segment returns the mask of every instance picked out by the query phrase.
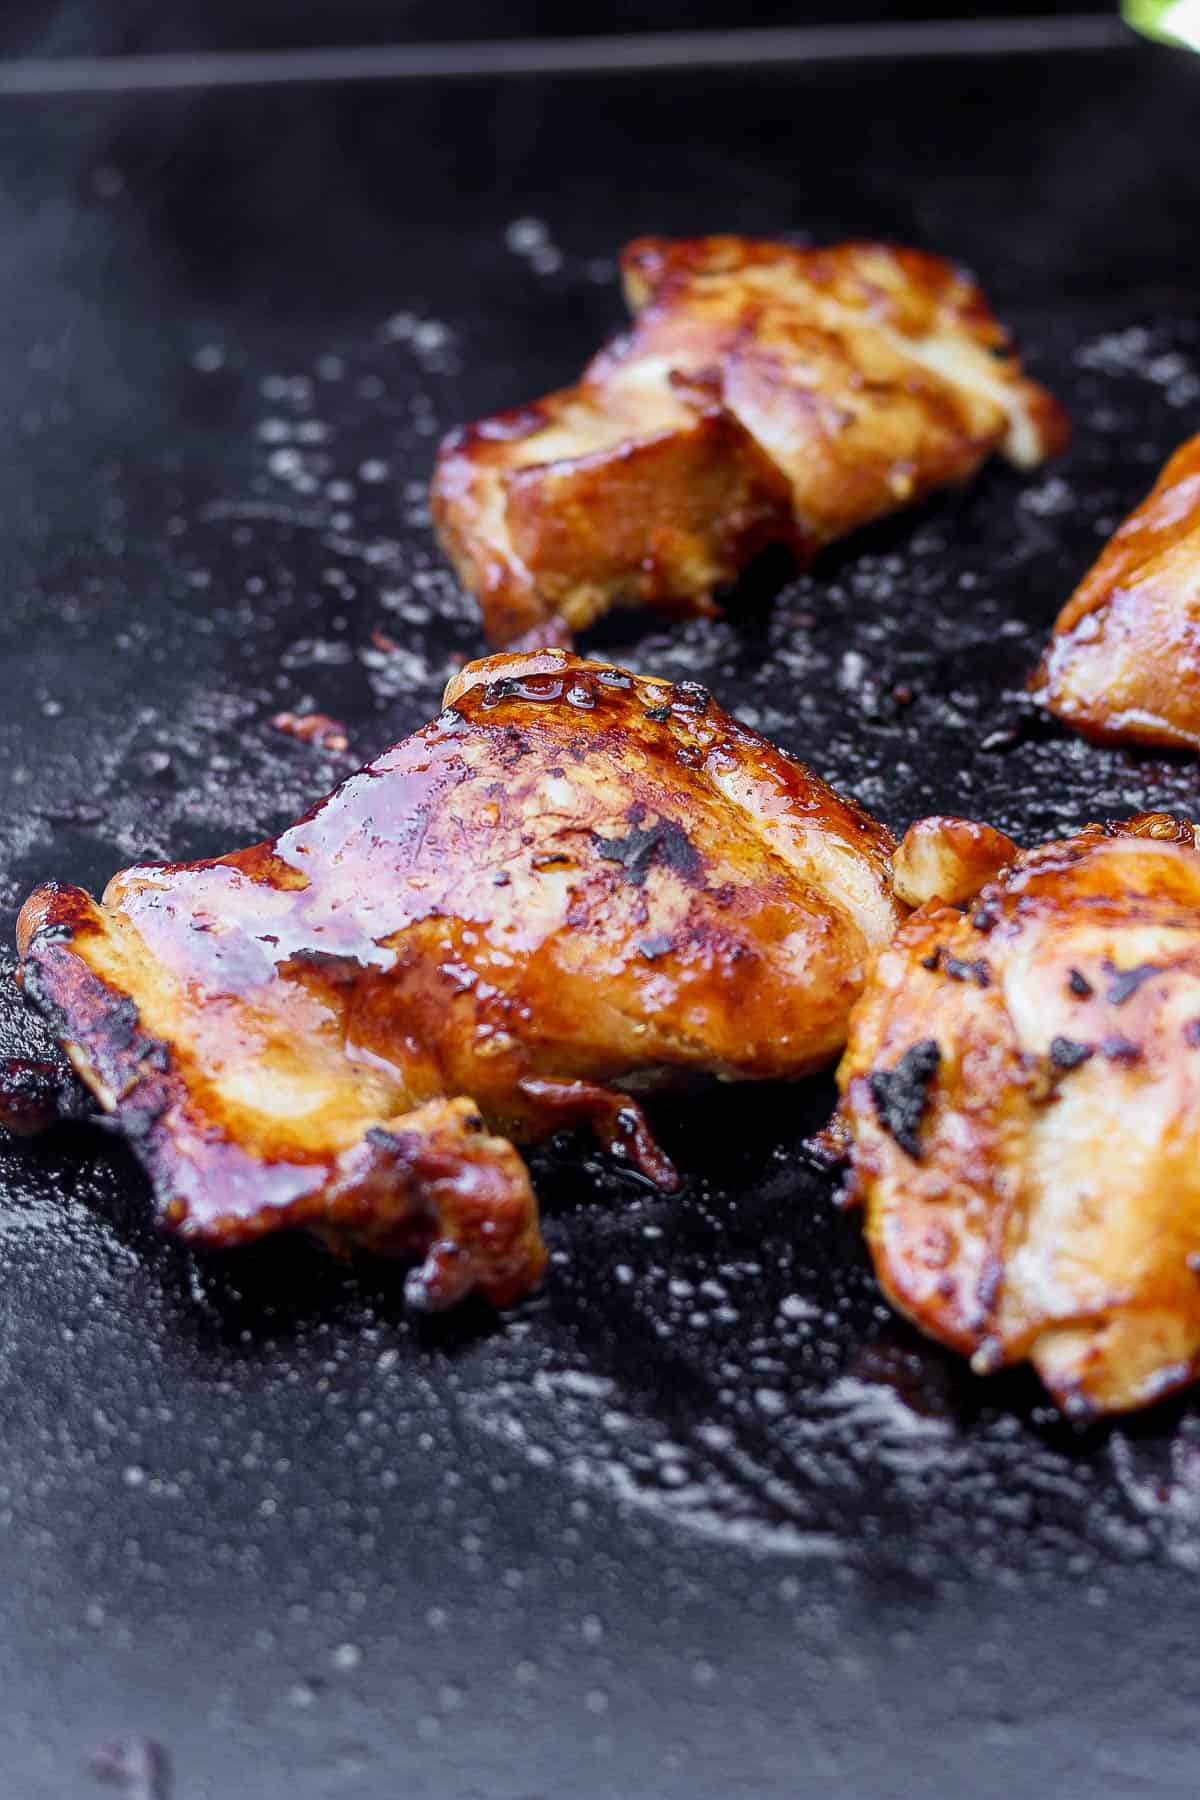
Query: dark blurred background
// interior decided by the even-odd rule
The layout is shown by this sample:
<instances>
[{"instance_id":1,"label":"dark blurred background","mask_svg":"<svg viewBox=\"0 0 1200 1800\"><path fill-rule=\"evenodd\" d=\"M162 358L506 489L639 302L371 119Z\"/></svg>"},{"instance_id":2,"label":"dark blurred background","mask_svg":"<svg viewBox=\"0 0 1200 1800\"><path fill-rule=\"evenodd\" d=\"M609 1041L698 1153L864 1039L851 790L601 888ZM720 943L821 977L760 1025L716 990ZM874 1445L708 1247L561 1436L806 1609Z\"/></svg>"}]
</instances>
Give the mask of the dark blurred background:
<instances>
[{"instance_id":1,"label":"dark blurred background","mask_svg":"<svg viewBox=\"0 0 1200 1800\"><path fill-rule=\"evenodd\" d=\"M5 0L0 9L0 55L71 56L166 51L300 47L536 35L558 36L641 31L724 29L944 18L1116 11L1101 0L874 0L731 0L518 0L165 0L15 0Z\"/></svg>"}]
</instances>

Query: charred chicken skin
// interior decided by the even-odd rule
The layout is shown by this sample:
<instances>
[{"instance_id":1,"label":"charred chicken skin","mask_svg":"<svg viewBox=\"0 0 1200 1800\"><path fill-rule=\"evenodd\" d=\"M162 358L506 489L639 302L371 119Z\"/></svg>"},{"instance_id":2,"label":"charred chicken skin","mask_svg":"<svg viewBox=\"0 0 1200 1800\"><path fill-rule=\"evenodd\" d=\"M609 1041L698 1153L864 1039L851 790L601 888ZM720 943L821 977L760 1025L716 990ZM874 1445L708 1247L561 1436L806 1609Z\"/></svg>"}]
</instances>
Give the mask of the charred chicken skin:
<instances>
[{"instance_id":1,"label":"charred chicken skin","mask_svg":"<svg viewBox=\"0 0 1200 1800\"><path fill-rule=\"evenodd\" d=\"M424 1259L409 1281L415 1303L442 1308L473 1290L502 1305L534 1286L545 1262L528 1174L513 1146L583 1120L665 1187L675 1173L651 1137L631 1092L707 1074L734 1080L802 1075L836 1056L871 957L896 928L888 833L808 771L723 713L701 688L643 678L555 650L472 663L450 683L441 715L354 776L279 838L210 861L131 868L113 878L99 904L81 889L48 884L29 897L18 922L22 982L101 1108L125 1131L151 1176L163 1220L194 1241L231 1245L284 1226L304 1226L332 1239Z\"/></svg>"},{"instance_id":2,"label":"charred chicken skin","mask_svg":"<svg viewBox=\"0 0 1200 1800\"><path fill-rule=\"evenodd\" d=\"M1200 1373L1200 855L1192 826L1164 815L1147 815L1017 854L964 913L940 899L935 857L925 857L928 898L881 956L855 1013L838 1078L851 1153L852 1186L865 1208L867 1237L880 1282L895 1305L932 1336L967 1354L982 1373L1028 1359L1063 1410L1083 1417L1138 1408Z\"/></svg>"},{"instance_id":3,"label":"charred chicken skin","mask_svg":"<svg viewBox=\"0 0 1200 1800\"><path fill-rule=\"evenodd\" d=\"M1064 722L1092 740L1200 748L1200 439L1199 435L1180 447L1167 463L1150 494L1117 531L1060 614L1051 641L1032 684L1037 698Z\"/></svg>"},{"instance_id":4,"label":"charred chicken skin","mask_svg":"<svg viewBox=\"0 0 1200 1800\"><path fill-rule=\"evenodd\" d=\"M768 543L783 543L806 560L822 545L947 483L968 479L993 450L1028 468L1062 446L1066 418L1048 393L1025 377L979 287L952 264L923 252L859 242L818 250L727 235L688 240L638 239L621 256L633 325L592 360L576 386L451 433L441 446L431 499L438 534L464 585L478 596L489 638L499 645L559 623L577 631L617 604L711 610L713 592Z\"/></svg>"}]
</instances>

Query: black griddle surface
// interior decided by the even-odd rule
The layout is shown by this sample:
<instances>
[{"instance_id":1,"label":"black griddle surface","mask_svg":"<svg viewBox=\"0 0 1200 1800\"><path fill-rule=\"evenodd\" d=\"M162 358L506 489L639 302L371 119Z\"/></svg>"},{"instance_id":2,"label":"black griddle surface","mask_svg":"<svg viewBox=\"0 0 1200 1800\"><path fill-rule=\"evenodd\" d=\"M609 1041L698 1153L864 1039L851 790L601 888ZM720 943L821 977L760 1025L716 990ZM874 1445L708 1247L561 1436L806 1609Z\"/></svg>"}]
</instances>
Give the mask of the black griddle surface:
<instances>
[{"instance_id":1,"label":"black griddle surface","mask_svg":"<svg viewBox=\"0 0 1200 1800\"><path fill-rule=\"evenodd\" d=\"M116 1738L126 1793L148 1800L484 1800L1055 1795L1060 1800L1194 1795L1200 1418L1185 1401L1083 1437L1061 1424L1024 1377L981 1384L887 1313L831 1179L801 1149L831 1094L824 1082L660 1106L655 1117L691 1180L668 1202L581 1148L535 1158L554 1264L544 1293L499 1323L478 1310L435 1325L407 1320L392 1269L348 1270L282 1241L225 1261L189 1255L149 1227L145 1183L118 1144L81 1128L0 1150L0 1795L29 1800L101 1793L88 1760ZM13 102L0 106L2 657L0 887L6 942L23 893L51 875L96 887L131 858L211 854L263 836L436 708L444 677L480 640L430 538L422 490L440 430L568 379L620 315L611 253L640 229L880 234L952 252L976 268L1078 426L1069 455L1026 481L998 466L970 488L868 533L781 589L766 574L722 622L625 629L621 653L647 671L693 678L899 827L927 808L971 812L1029 840L1100 816L1200 804L1196 762L1101 751L1031 725L1013 695L1073 581L1200 413L1195 122L1200 65L1134 48L1113 54L720 75ZM283 738L268 718L312 704L347 722L353 754L333 757Z\"/></svg>"}]
</instances>

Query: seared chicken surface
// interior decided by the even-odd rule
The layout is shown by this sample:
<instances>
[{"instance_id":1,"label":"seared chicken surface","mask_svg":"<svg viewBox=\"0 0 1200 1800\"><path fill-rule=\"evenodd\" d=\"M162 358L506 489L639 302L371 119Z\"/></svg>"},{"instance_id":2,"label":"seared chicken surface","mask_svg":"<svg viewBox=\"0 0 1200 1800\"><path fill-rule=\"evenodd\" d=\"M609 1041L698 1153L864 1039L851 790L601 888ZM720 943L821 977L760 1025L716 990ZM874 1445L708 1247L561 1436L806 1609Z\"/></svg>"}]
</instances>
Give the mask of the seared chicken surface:
<instances>
[{"instance_id":1,"label":"seared chicken surface","mask_svg":"<svg viewBox=\"0 0 1200 1800\"><path fill-rule=\"evenodd\" d=\"M1052 638L1033 683L1037 698L1059 718L1090 739L1200 748L1200 439L1199 435L1180 447L1167 463L1150 494L1119 529L1060 614Z\"/></svg>"},{"instance_id":2,"label":"seared chicken surface","mask_svg":"<svg viewBox=\"0 0 1200 1800\"><path fill-rule=\"evenodd\" d=\"M841 1124L851 1139L852 1186L865 1208L867 1236L880 1282L895 1305L930 1335L969 1355L980 1372L1028 1359L1064 1410L1083 1416L1134 1409L1189 1381L1200 1369L1200 858L1191 824L1148 814L1017 855L964 913L934 897L911 916L879 960L853 1019L840 1074Z\"/></svg>"},{"instance_id":3,"label":"seared chicken surface","mask_svg":"<svg viewBox=\"0 0 1200 1800\"><path fill-rule=\"evenodd\" d=\"M548 651L473 663L451 682L440 717L371 763L279 838L210 861L131 868L113 878L100 904L78 888L44 885L26 903L18 924L24 991L49 1020L86 1086L125 1131L152 1177L163 1219L191 1239L229 1245L292 1224L425 1261L409 1282L417 1303L445 1307L473 1289L501 1304L536 1283L545 1261L527 1171L512 1146L584 1120L664 1186L675 1178L629 1093L707 1073L734 1080L803 1075L836 1055L871 958L896 927L887 832L805 769L722 712L706 693Z\"/></svg>"},{"instance_id":4,"label":"seared chicken surface","mask_svg":"<svg viewBox=\"0 0 1200 1800\"><path fill-rule=\"evenodd\" d=\"M638 239L622 255L622 270L634 325L595 357L576 386L452 433L441 447L431 492L435 524L462 582L478 596L489 637L499 645L558 620L578 631L612 606L651 604L698 611L765 544L781 542L806 559L822 545L949 482L965 480L996 449L1025 468L1039 462L1065 441L1065 418L1049 394L1025 377L979 287L948 261L922 252L862 242L818 250L728 236L688 240Z\"/></svg>"}]
</instances>

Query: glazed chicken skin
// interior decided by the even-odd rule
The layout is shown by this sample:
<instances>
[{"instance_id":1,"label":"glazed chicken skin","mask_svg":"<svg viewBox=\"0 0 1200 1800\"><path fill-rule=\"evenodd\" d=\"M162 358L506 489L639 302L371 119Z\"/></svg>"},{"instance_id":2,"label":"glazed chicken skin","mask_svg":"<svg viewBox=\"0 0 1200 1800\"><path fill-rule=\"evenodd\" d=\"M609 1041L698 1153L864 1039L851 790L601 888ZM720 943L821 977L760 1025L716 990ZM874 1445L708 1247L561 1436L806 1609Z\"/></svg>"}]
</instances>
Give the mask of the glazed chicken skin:
<instances>
[{"instance_id":1,"label":"glazed chicken skin","mask_svg":"<svg viewBox=\"0 0 1200 1800\"><path fill-rule=\"evenodd\" d=\"M1149 495L1121 526L1057 618L1053 637L1032 683L1036 698L1062 721L1092 740L1200 748L1200 435L1175 451Z\"/></svg>"},{"instance_id":2,"label":"glazed chicken skin","mask_svg":"<svg viewBox=\"0 0 1200 1800\"><path fill-rule=\"evenodd\" d=\"M869 1246L881 1284L894 1304L930 1335L970 1356L980 1373L1028 1359L1064 1411L1083 1418L1142 1407L1200 1373L1200 856L1192 826L1164 815L1146 815L1017 854L965 912L932 897L909 918L880 959L855 1014L838 1076L855 1193L864 1206Z\"/></svg>"},{"instance_id":3,"label":"glazed chicken skin","mask_svg":"<svg viewBox=\"0 0 1200 1800\"><path fill-rule=\"evenodd\" d=\"M819 250L725 235L689 240L638 239L622 253L622 275L635 322L592 361L576 386L449 434L440 451L431 491L435 525L463 584L478 596L491 642L504 644L556 624L578 631L615 605L711 610L713 592L768 543L784 544L805 561L830 541L937 488L969 478L993 450L1028 468L1062 446L1066 418L1049 395L1025 376L978 286L950 263L924 252L856 242Z\"/></svg>"},{"instance_id":4,"label":"glazed chicken skin","mask_svg":"<svg viewBox=\"0 0 1200 1800\"><path fill-rule=\"evenodd\" d=\"M32 894L19 919L22 982L101 1107L124 1130L151 1176L163 1220L194 1241L231 1245L285 1225L424 1260L408 1291L425 1308L448 1306L472 1289L502 1305L534 1286L545 1262L528 1175L510 1140L532 1141L583 1120L664 1187L676 1180L630 1093L707 1074L734 1080L802 1075L836 1056L871 957L897 925L887 832L804 768L723 713L706 693L547 650L472 663L450 683L441 715L361 771L279 838L211 861L131 868L112 879L100 904L79 889L50 884Z\"/></svg>"}]
</instances>

